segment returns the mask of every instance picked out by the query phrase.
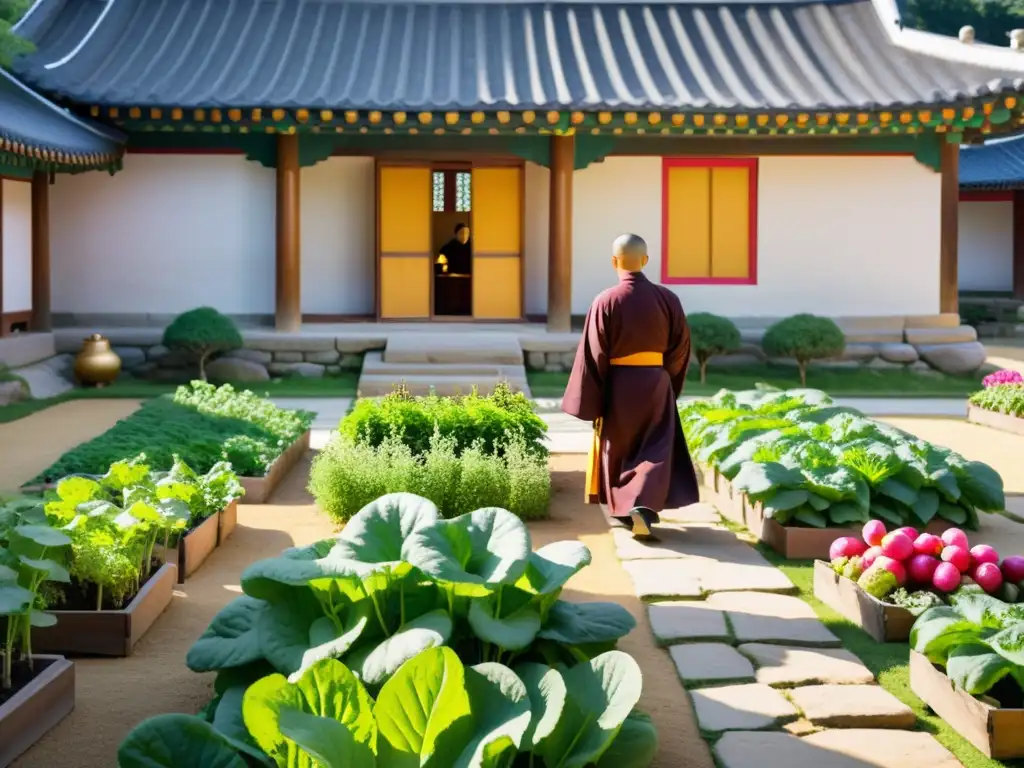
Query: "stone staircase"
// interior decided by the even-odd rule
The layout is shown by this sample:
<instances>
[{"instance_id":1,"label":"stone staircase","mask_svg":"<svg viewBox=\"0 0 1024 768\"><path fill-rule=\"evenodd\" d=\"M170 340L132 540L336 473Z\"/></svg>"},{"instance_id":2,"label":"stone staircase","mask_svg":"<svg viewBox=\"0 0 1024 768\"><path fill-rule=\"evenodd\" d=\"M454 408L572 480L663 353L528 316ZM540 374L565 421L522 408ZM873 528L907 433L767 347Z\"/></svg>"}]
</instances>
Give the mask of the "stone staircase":
<instances>
[{"instance_id":1,"label":"stone staircase","mask_svg":"<svg viewBox=\"0 0 1024 768\"><path fill-rule=\"evenodd\" d=\"M499 381L506 381L514 388L530 395L521 345L514 334L482 332L446 334L442 325L427 331L390 334L384 352L366 352L358 388L359 396L374 397L388 394L398 385L404 384L413 395L427 395L432 390L440 395L468 394L474 387L484 394L489 393Z\"/></svg>"}]
</instances>

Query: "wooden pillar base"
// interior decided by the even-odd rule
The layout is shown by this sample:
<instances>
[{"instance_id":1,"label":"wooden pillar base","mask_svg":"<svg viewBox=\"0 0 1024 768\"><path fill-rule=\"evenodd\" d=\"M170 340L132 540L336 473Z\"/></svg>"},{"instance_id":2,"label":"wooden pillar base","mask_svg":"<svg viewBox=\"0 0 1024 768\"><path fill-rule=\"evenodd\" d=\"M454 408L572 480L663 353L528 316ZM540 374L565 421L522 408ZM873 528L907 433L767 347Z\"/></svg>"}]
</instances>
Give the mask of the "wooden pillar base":
<instances>
[{"instance_id":1,"label":"wooden pillar base","mask_svg":"<svg viewBox=\"0 0 1024 768\"><path fill-rule=\"evenodd\" d=\"M940 313L959 313L958 276L958 232L959 210L959 144L945 142L941 145L940 156L941 190L940 215Z\"/></svg>"},{"instance_id":2,"label":"wooden pillar base","mask_svg":"<svg viewBox=\"0 0 1024 768\"><path fill-rule=\"evenodd\" d=\"M297 332L301 325L301 280L300 205L300 176L298 134L278 134L277 141L276 193L276 293L275 326L278 331Z\"/></svg>"},{"instance_id":3,"label":"wooden pillar base","mask_svg":"<svg viewBox=\"0 0 1024 768\"><path fill-rule=\"evenodd\" d=\"M573 210L572 199L575 156L574 136L563 136L555 135L551 137L549 250L547 328L549 332L567 332L571 330L572 264L572 222Z\"/></svg>"}]
</instances>

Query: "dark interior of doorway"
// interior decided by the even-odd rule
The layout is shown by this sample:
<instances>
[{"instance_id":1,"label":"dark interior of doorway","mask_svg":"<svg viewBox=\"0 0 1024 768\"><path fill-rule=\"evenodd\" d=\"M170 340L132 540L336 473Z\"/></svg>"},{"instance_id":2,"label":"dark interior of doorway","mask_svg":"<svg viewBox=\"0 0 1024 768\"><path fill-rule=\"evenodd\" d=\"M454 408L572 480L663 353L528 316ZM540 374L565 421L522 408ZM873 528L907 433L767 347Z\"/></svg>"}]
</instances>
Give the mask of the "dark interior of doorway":
<instances>
[{"instance_id":1,"label":"dark interior of doorway","mask_svg":"<svg viewBox=\"0 0 1024 768\"><path fill-rule=\"evenodd\" d=\"M435 258L433 283L433 316L438 317L469 318L472 314L472 259L462 265L449 265L441 256L441 251L455 236L456 229L460 224L469 227L472 235L471 187L472 183L471 167L467 165L437 165L433 167L432 182L432 237L433 253Z\"/></svg>"}]
</instances>

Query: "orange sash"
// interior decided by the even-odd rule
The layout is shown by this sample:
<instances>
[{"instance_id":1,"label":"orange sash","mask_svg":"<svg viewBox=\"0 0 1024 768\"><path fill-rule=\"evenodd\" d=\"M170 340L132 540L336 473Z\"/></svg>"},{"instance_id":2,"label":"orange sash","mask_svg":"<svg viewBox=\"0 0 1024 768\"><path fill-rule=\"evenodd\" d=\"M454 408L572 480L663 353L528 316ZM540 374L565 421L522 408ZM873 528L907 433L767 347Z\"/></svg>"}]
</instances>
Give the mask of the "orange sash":
<instances>
[{"instance_id":1,"label":"orange sash","mask_svg":"<svg viewBox=\"0 0 1024 768\"><path fill-rule=\"evenodd\" d=\"M593 426L593 437L588 454L588 461L586 473L585 503L597 503L600 491L600 471L602 418L597 418ZM647 367L661 367L663 363L663 354L654 352L641 352L609 360L611 366Z\"/></svg>"}]
</instances>

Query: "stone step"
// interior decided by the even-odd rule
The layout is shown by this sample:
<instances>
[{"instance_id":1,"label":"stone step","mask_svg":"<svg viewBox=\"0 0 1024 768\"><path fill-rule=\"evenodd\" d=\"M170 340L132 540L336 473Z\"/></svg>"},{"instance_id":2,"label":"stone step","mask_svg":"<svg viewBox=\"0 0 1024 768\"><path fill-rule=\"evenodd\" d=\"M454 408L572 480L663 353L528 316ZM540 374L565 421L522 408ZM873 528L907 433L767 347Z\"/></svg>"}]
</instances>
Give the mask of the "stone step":
<instances>
[{"instance_id":1,"label":"stone step","mask_svg":"<svg viewBox=\"0 0 1024 768\"><path fill-rule=\"evenodd\" d=\"M448 396L469 394L475 386L481 394L489 394L499 381L506 380L513 389L524 391L529 397L530 393L524 369L520 375L513 377L500 377L493 375L452 375L436 374L397 376L386 374L362 374L358 386L358 392L360 397L376 397L389 394L398 385L403 383L412 395L427 395L433 390L437 395Z\"/></svg>"},{"instance_id":2,"label":"stone step","mask_svg":"<svg viewBox=\"0 0 1024 768\"><path fill-rule=\"evenodd\" d=\"M383 358L386 363L408 363L523 365L523 352L517 337L513 334L484 332L476 333L445 333L443 323L427 332L394 333L389 336Z\"/></svg>"},{"instance_id":3,"label":"stone step","mask_svg":"<svg viewBox=\"0 0 1024 768\"><path fill-rule=\"evenodd\" d=\"M393 362L385 361L382 352L367 352L364 358L362 371L364 375L390 375L398 378L410 376L491 376L499 378L511 378L522 374L522 364L512 365L465 363L453 363Z\"/></svg>"}]
</instances>

